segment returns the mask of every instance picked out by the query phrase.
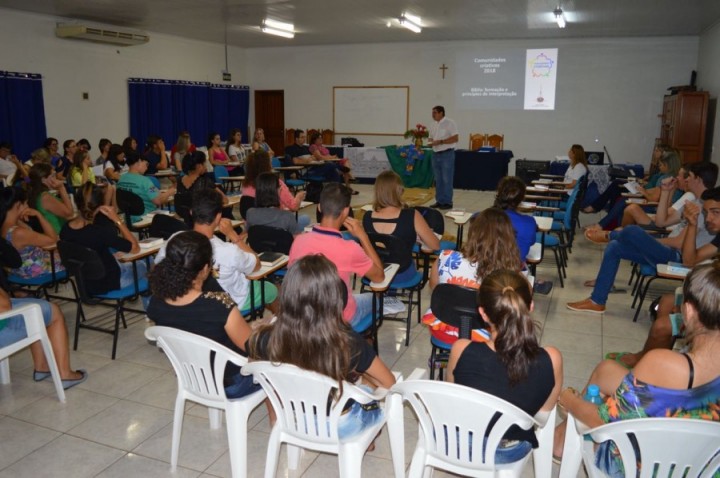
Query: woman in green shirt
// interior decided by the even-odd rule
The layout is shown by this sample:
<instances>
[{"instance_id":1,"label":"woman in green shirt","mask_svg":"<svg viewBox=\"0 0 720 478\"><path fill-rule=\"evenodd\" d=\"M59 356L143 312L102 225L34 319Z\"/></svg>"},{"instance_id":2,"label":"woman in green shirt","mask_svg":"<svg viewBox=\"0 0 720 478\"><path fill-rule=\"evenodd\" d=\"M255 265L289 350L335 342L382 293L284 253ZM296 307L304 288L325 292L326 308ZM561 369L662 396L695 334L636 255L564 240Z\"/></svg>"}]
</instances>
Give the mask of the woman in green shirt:
<instances>
[{"instance_id":1,"label":"woman in green shirt","mask_svg":"<svg viewBox=\"0 0 720 478\"><path fill-rule=\"evenodd\" d=\"M68 193L63 183L55 178L53 169L51 165L43 163L39 163L32 166L29 171L28 200L29 205L40 212L47 220L56 232L58 233L67 220L71 219L74 215L74 209Z\"/></svg>"}]
</instances>

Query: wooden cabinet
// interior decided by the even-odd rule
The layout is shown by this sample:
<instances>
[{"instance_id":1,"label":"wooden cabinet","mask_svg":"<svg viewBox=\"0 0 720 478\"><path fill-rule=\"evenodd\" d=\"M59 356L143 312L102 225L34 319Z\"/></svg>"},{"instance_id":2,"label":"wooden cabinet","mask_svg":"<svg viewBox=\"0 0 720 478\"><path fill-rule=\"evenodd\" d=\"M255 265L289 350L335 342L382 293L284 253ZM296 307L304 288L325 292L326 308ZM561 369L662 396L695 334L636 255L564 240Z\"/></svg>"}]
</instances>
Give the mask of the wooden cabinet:
<instances>
[{"instance_id":1,"label":"wooden cabinet","mask_svg":"<svg viewBox=\"0 0 720 478\"><path fill-rule=\"evenodd\" d=\"M660 138L661 142L674 147L681 151L683 162L692 163L704 160L704 150L707 125L708 103L709 96L707 92L701 92L687 91L664 97L663 111L661 117L661 127Z\"/></svg>"}]
</instances>

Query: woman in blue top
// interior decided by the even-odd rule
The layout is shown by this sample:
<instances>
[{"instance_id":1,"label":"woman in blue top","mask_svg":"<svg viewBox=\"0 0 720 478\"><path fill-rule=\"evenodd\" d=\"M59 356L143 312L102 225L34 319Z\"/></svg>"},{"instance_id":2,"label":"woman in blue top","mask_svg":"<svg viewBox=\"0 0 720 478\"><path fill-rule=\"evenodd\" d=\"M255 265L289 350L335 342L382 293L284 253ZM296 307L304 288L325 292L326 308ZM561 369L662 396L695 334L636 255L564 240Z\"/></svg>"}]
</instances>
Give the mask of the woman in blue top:
<instances>
[{"instance_id":1,"label":"woman in blue top","mask_svg":"<svg viewBox=\"0 0 720 478\"><path fill-rule=\"evenodd\" d=\"M720 349L720 315L717 310L720 299L720 259L713 263L695 267L688 275L683 286L683 303L681 307L689 348L687 352L680 353L672 350L658 349L647 352L630 372L622 365L612 360L605 360L596 367L588 382L598 385L605 402L599 406L586 401L573 389L567 388L559 395L559 403L578 420L590 428L620 420L650 417L670 417L702 419L720 421L720 363L717 359L717 354ZM595 465L611 477L625 477L616 447L610 442L604 442L596 450ZM554 456L562 454L566 427L562 424L555 429Z\"/></svg>"},{"instance_id":2,"label":"woman in blue top","mask_svg":"<svg viewBox=\"0 0 720 478\"><path fill-rule=\"evenodd\" d=\"M526 190L526 186L522 180L515 176L505 176L499 183L495 199L494 206L503 210L510 219L515 233L515 238L520 254L520 261L524 263L529 252L530 247L536 242L537 225L535 219L529 215L518 213L517 208L524 199Z\"/></svg>"}]
</instances>

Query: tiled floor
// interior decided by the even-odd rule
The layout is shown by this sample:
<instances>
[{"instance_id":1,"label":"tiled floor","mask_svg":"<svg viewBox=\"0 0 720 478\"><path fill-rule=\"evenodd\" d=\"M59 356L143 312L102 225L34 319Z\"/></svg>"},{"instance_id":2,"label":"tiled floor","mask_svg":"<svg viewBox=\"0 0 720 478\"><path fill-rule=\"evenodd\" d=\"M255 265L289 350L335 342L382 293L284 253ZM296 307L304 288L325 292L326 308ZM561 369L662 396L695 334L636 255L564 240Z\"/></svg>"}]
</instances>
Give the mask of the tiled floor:
<instances>
[{"instance_id":1,"label":"tiled floor","mask_svg":"<svg viewBox=\"0 0 720 478\"><path fill-rule=\"evenodd\" d=\"M73 367L88 369L90 376L87 382L67 391L67 404L58 403L51 382L33 383L32 364L28 350L19 353L11 359L12 384L0 387L0 477L76 477L231 476L225 430L210 430L206 408L189 404L184 425L178 472L172 475L169 467L173 408L176 389L176 382L168 360L144 339L143 332L148 323L138 316L120 336L116 361L110 360L111 337L88 330L81 331L78 351L72 353ZM648 313L642 313L637 323L632 322L629 293L611 295L607 312L602 316L571 312L564 307L566 302L587 297L590 291L581 284L596 273L603 248L578 237L573 250L565 288L560 288L553 263L538 268L538 278L554 280L555 287L550 296L535 296L535 316L543 344L558 346L564 357L565 385L581 388L602 354L612 351L633 351L641 347L649 326ZM413 325L409 348L403 345L404 329L401 323L386 322L380 332L380 356L391 369L408 374L418 367L426 367L430 350L427 331L423 326ZM248 436L249 476L262 476L269 429L265 408L261 406L251 415ZM283 453L278 476L328 477L337 475L337 460L334 456L305 452L298 471L288 472ZM363 462L363 475L382 477L392 474L387 432L383 432L377 442L376 450L366 455ZM454 204L469 211L480 210L492 204L493 193L457 190ZM410 459L417 435L415 418L406 418L406 462ZM371 186L359 185L360 194L352 199L358 205L371 201ZM624 288L629 276L629 266L622 265L616 285ZM75 312L74 303L62 306L71 331ZM455 226L447 220L447 232L455 232ZM586 223L596 218L584 215L581 219ZM422 301L427 304L430 297L425 293ZM530 466L525 476L533 476Z\"/></svg>"}]
</instances>

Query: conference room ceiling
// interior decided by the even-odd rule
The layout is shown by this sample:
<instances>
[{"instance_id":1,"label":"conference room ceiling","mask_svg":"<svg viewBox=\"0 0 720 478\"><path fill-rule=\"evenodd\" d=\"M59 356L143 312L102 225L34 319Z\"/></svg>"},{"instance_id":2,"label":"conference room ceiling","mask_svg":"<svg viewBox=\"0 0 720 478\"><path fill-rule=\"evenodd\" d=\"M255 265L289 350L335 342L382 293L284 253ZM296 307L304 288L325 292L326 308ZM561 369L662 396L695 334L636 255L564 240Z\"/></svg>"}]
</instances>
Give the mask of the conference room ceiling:
<instances>
[{"instance_id":1,"label":"conference room ceiling","mask_svg":"<svg viewBox=\"0 0 720 478\"><path fill-rule=\"evenodd\" d=\"M445 41L518 38L527 39L601 37L698 35L720 20L720 0L568 0L331 0L0 0L0 7L56 16L58 22L92 22L181 36L193 39L247 47L263 47L428 41ZM295 39L281 38L262 33L259 27L265 17L295 24ZM401 27L397 20L404 11L421 17L424 25L421 33L417 34ZM559 3L567 18L567 27L559 30L552 13Z\"/></svg>"}]
</instances>

